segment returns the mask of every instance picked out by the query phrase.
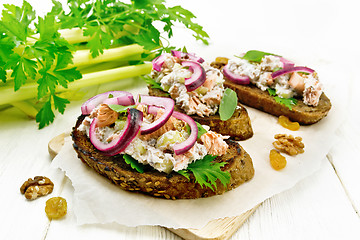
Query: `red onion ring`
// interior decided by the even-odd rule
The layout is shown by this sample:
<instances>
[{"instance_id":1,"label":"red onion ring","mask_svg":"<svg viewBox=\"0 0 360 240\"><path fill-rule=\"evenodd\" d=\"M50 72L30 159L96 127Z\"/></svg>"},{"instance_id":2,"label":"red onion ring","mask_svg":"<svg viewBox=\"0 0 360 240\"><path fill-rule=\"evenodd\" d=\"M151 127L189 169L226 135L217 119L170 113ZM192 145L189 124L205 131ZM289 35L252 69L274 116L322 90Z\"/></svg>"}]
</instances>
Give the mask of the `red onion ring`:
<instances>
[{"instance_id":1,"label":"red onion ring","mask_svg":"<svg viewBox=\"0 0 360 240\"><path fill-rule=\"evenodd\" d=\"M197 139L198 133L198 129L197 125L193 119L187 115L176 111L173 111L173 112L172 116L187 123L189 125L191 132L189 137L184 141L173 146L174 153L177 155L183 154L190 150L195 144ZM159 107L153 106L149 106L148 111L148 112L152 114L156 114L159 109Z\"/></svg>"},{"instance_id":2,"label":"red onion ring","mask_svg":"<svg viewBox=\"0 0 360 240\"><path fill-rule=\"evenodd\" d=\"M223 69L223 73L226 78L231 81L238 84L244 84L242 85L248 84L250 83L250 79L249 76L241 75L236 74L230 70L228 65L225 65Z\"/></svg>"},{"instance_id":3,"label":"red onion ring","mask_svg":"<svg viewBox=\"0 0 360 240\"><path fill-rule=\"evenodd\" d=\"M272 78L276 78L282 75L294 72L303 72L310 73L310 74L314 72L314 70L307 67L299 66L295 67L290 67L282 69L279 70L274 72L271 74Z\"/></svg>"},{"instance_id":4,"label":"red onion ring","mask_svg":"<svg viewBox=\"0 0 360 240\"><path fill-rule=\"evenodd\" d=\"M164 64L166 57L166 55L164 54L161 55L152 60L153 69L159 72L160 72L163 64Z\"/></svg>"},{"instance_id":5,"label":"red onion ring","mask_svg":"<svg viewBox=\"0 0 360 240\"><path fill-rule=\"evenodd\" d=\"M92 110L105 101L116 102L115 104L118 104L126 106L134 104L134 100L132 94L128 92L122 91L111 91L103 93L102 93L95 96L87 100L81 107L81 111L83 115L87 115L91 113ZM114 96L110 99L109 97L110 95Z\"/></svg>"},{"instance_id":6,"label":"red onion ring","mask_svg":"<svg viewBox=\"0 0 360 240\"><path fill-rule=\"evenodd\" d=\"M112 98L108 98L103 101L103 104L108 104L106 105L113 104L126 106L130 105L134 105L135 103L133 96L123 95L125 96L121 96Z\"/></svg>"},{"instance_id":7,"label":"red onion ring","mask_svg":"<svg viewBox=\"0 0 360 240\"><path fill-rule=\"evenodd\" d=\"M295 67L294 66L295 64L291 61L282 57L280 57L280 60L283 64L283 68Z\"/></svg>"},{"instance_id":8,"label":"red onion ring","mask_svg":"<svg viewBox=\"0 0 360 240\"><path fill-rule=\"evenodd\" d=\"M101 142L96 136L97 118L94 118L90 126L89 137L91 142L98 150L102 151L106 155L113 156L125 150L126 148L137 135L140 130L142 122L143 116L142 112L134 108L128 109L128 114L126 123L121 135L114 139L108 144Z\"/></svg>"},{"instance_id":9,"label":"red onion ring","mask_svg":"<svg viewBox=\"0 0 360 240\"><path fill-rule=\"evenodd\" d=\"M150 106L159 106L164 108L164 114L159 118L157 120L150 124L143 125L141 128L141 134L143 135L151 133L157 130L165 124L171 116L173 114L175 103L173 99L165 97L157 97L144 95L140 95L140 103L138 99L137 102L139 104L144 104Z\"/></svg>"},{"instance_id":10,"label":"red onion ring","mask_svg":"<svg viewBox=\"0 0 360 240\"><path fill-rule=\"evenodd\" d=\"M199 63L203 63L204 61L204 59L200 57L193 53L187 53L179 51L171 50L171 54L175 57L179 58L179 59L195 61Z\"/></svg>"},{"instance_id":11,"label":"red onion ring","mask_svg":"<svg viewBox=\"0 0 360 240\"><path fill-rule=\"evenodd\" d=\"M198 62L190 61L184 61L180 63L182 64L181 65L185 67L189 67L189 70L192 71L192 74L190 78L186 78L185 81L185 86L188 92L196 90L199 87L205 82L206 78L206 73L204 69Z\"/></svg>"}]
</instances>

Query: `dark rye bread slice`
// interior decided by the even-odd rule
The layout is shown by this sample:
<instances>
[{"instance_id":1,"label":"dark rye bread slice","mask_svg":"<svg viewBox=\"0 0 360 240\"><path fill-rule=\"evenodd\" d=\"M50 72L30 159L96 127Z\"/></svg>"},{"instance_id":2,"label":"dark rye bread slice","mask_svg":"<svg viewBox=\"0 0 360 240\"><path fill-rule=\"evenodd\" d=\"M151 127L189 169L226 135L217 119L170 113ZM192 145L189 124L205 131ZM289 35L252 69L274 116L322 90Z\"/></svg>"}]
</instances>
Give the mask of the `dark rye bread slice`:
<instances>
[{"instance_id":1,"label":"dark rye bread slice","mask_svg":"<svg viewBox=\"0 0 360 240\"><path fill-rule=\"evenodd\" d=\"M277 116L283 115L288 117L290 120L298 122L301 124L306 125L313 124L319 121L327 115L331 108L331 103L328 97L323 93L320 98L318 106L309 106L303 103L302 99L298 99L297 104L290 109L284 105L276 102L274 98L267 91L263 91L254 85L252 84L245 85L237 84L225 78L224 86L233 90L237 93L238 101L243 104L260 110L267 113ZM225 64L221 62L214 61L210 65L221 70Z\"/></svg>"},{"instance_id":2,"label":"dark rye bread slice","mask_svg":"<svg viewBox=\"0 0 360 240\"><path fill-rule=\"evenodd\" d=\"M216 132L220 134L230 136L230 138L237 141L241 140L245 140L253 136L253 132L251 124L250 118L244 106L239 103L237 108L234 113L232 117L226 121L220 120L220 116L218 114L207 117L201 117L195 114L194 115L190 115L193 119L201 124L208 125L212 131ZM149 95L154 96L164 97L168 97L168 94L160 89L150 88L152 87L148 86L149 91ZM175 110L183 113L185 112L175 105Z\"/></svg>"},{"instance_id":3,"label":"dark rye bread slice","mask_svg":"<svg viewBox=\"0 0 360 240\"><path fill-rule=\"evenodd\" d=\"M191 199L209 197L214 195L218 195L235 188L252 178L254 174L254 170L251 158L243 148L238 143L231 140L227 140L229 147L228 152L224 155L215 159L218 162L228 162L223 168L222 171L229 171L231 175L230 183L225 188L217 179L217 189L214 191L207 187L202 188L199 184L195 182L194 176L190 174L190 180L175 172L168 174L158 171L146 165L144 173L140 173L130 167L123 159L121 155L113 156L105 156L93 146L89 139L84 132L77 130L85 116L80 116L72 132L73 146L79 157L83 162L92 168L101 175L107 178L124 190L143 193L156 197L171 199Z\"/></svg>"}]
</instances>

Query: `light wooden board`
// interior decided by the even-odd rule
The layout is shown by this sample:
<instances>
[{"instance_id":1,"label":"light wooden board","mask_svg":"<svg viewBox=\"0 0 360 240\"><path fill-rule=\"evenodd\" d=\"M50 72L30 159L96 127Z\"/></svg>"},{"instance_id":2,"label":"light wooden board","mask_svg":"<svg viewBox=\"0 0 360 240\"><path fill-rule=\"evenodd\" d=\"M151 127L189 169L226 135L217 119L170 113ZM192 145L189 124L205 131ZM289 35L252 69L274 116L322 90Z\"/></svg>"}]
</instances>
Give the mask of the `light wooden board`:
<instances>
[{"instance_id":1,"label":"light wooden board","mask_svg":"<svg viewBox=\"0 0 360 240\"><path fill-rule=\"evenodd\" d=\"M260 204L255 207L244 213L239 216L226 218L222 219L213 220L200 229L177 229L167 228L167 229L185 239L198 240L225 240L230 238L243 224L253 213ZM51 158L54 158L61 149L64 143L64 138L70 134L68 133L62 133L49 141L48 146L48 150Z\"/></svg>"}]
</instances>

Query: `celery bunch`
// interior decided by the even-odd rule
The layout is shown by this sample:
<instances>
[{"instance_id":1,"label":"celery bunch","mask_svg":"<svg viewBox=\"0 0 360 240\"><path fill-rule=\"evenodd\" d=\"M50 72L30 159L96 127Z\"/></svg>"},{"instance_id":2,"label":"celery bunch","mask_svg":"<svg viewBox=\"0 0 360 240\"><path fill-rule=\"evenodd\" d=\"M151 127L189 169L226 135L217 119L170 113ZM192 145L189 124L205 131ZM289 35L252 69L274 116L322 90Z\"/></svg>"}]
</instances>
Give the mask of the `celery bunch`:
<instances>
[{"instance_id":1,"label":"celery bunch","mask_svg":"<svg viewBox=\"0 0 360 240\"><path fill-rule=\"evenodd\" d=\"M194 37L207 44L208 36L201 26L193 22L195 15L179 6L166 7L163 0L136 0L126 3L116 0L68 0L67 4L70 9L69 13L64 12L63 7L60 2L53 0L53 9L42 17L38 17L30 4L24 0L21 7L9 4L4 5L0 22L0 64L0 109L9 105L17 107L29 115L35 118L41 128L53 122L55 115L54 110L63 113L70 101L59 93L80 88L143 75L151 71L151 63L147 62L163 51L175 48L171 46L163 46L161 32L166 32L168 38L172 38L174 22L179 22L194 33ZM163 29L158 29L154 26L154 22L162 22Z\"/></svg>"}]
</instances>

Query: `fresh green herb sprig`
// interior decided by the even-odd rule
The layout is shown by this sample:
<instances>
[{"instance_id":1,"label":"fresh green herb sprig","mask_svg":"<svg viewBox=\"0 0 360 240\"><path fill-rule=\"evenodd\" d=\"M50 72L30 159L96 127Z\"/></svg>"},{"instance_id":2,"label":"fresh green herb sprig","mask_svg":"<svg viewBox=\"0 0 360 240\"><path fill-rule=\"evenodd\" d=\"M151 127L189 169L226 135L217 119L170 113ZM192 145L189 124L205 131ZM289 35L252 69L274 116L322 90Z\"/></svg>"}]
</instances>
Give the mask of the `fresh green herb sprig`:
<instances>
[{"instance_id":1,"label":"fresh green herb sprig","mask_svg":"<svg viewBox=\"0 0 360 240\"><path fill-rule=\"evenodd\" d=\"M208 187L213 190L217 188L216 182L218 178L225 187L230 182L231 174L227 171L223 171L220 169L228 163L224 162L218 163L213 161L217 156L207 155L202 159L198 160L188 165L187 169L178 171L178 173L184 176L190 180L190 172L194 175L196 182L200 184L201 187ZM140 173L143 173L145 166L139 162L129 155L125 154L123 156L124 161L128 164L134 169Z\"/></svg>"},{"instance_id":2,"label":"fresh green herb sprig","mask_svg":"<svg viewBox=\"0 0 360 240\"><path fill-rule=\"evenodd\" d=\"M270 53L265 52L256 50L250 50L243 56L239 58L241 58L249 61L254 62L260 63L262 59L265 55L273 55L277 56L277 55Z\"/></svg>"},{"instance_id":3,"label":"fresh green herb sprig","mask_svg":"<svg viewBox=\"0 0 360 240\"><path fill-rule=\"evenodd\" d=\"M196 182L200 184L201 187L208 187L213 190L217 188L216 181L218 178L225 187L230 181L231 176L229 172L220 170L224 166L228 163L223 162L219 163L215 163L214 160L217 156L207 155L202 159L194 162L188 165L187 169L178 171L178 173L184 176L190 180L190 172L193 173Z\"/></svg>"},{"instance_id":4,"label":"fresh green herb sprig","mask_svg":"<svg viewBox=\"0 0 360 240\"><path fill-rule=\"evenodd\" d=\"M65 12L60 2L53 0L53 8L43 17L38 17L30 4L24 0L22 6L17 6L10 4L5 4L0 21L0 105L13 105L35 118L41 129L53 122L55 117L55 110L63 114L66 107L70 102L69 98L65 98L60 92L68 91L118 80L148 74L151 70L150 64L143 61L151 59L162 51L176 48L163 45L162 31L170 39L173 35L173 28L175 23L182 24L193 33L195 38L207 44L208 35L201 26L194 22L195 16L189 11L179 6L167 7L164 0L133 0L129 3L124 3L118 0L68 0L67 4L70 9L69 13ZM164 22L163 29L154 27L153 22ZM30 99L34 104L28 104Z\"/></svg>"},{"instance_id":5,"label":"fresh green herb sprig","mask_svg":"<svg viewBox=\"0 0 360 240\"><path fill-rule=\"evenodd\" d=\"M110 104L108 105L110 109L119 113L126 113L129 108L134 108L137 106L135 105L124 106L120 105L114 104Z\"/></svg>"},{"instance_id":6,"label":"fresh green herb sprig","mask_svg":"<svg viewBox=\"0 0 360 240\"><path fill-rule=\"evenodd\" d=\"M273 96L276 102L280 104L282 104L289 108L291 110L293 109L291 108L297 104L297 99L293 98L285 98L279 97L276 93L275 89L269 88L268 89L268 94L269 92L270 96Z\"/></svg>"},{"instance_id":7,"label":"fresh green herb sprig","mask_svg":"<svg viewBox=\"0 0 360 240\"><path fill-rule=\"evenodd\" d=\"M71 10L69 14L62 13L59 17L63 28L71 28L78 27L84 29L84 35L92 38L87 44L92 53L93 57L95 57L102 53L103 49L109 48L113 41L119 44L123 44L136 43L142 46L147 50L152 50L164 47L161 41L161 31L152 25L156 21L164 23L163 32L167 33L168 38L173 37L173 26L177 21L193 32L193 36L204 43L208 45L208 35L199 24L194 23L195 15L189 11L180 6L166 7L164 0L133 0L128 4L115 0L98 0L94 1L82 0L68 0L68 5Z\"/></svg>"},{"instance_id":8,"label":"fresh green herb sprig","mask_svg":"<svg viewBox=\"0 0 360 240\"><path fill-rule=\"evenodd\" d=\"M148 86L149 85L151 88L155 89L159 89L163 91L164 91L163 95L169 96L169 93L165 92L163 88L162 88L160 83L157 82L153 79L152 79L150 75L145 75L143 76L142 77L142 78Z\"/></svg>"},{"instance_id":9,"label":"fresh green herb sprig","mask_svg":"<svg viewBox=\"0 0 360 240\"><path fill-rule=\"evenodd\" d=\"M131 168L132 168L139 172L139 173L143 173L144 172L144 168L145 166L141 163L140 163L131 156L127 154L123 154L125 155L122 155L125 162L131 166Z\"/></svg>"}]
</instances>

